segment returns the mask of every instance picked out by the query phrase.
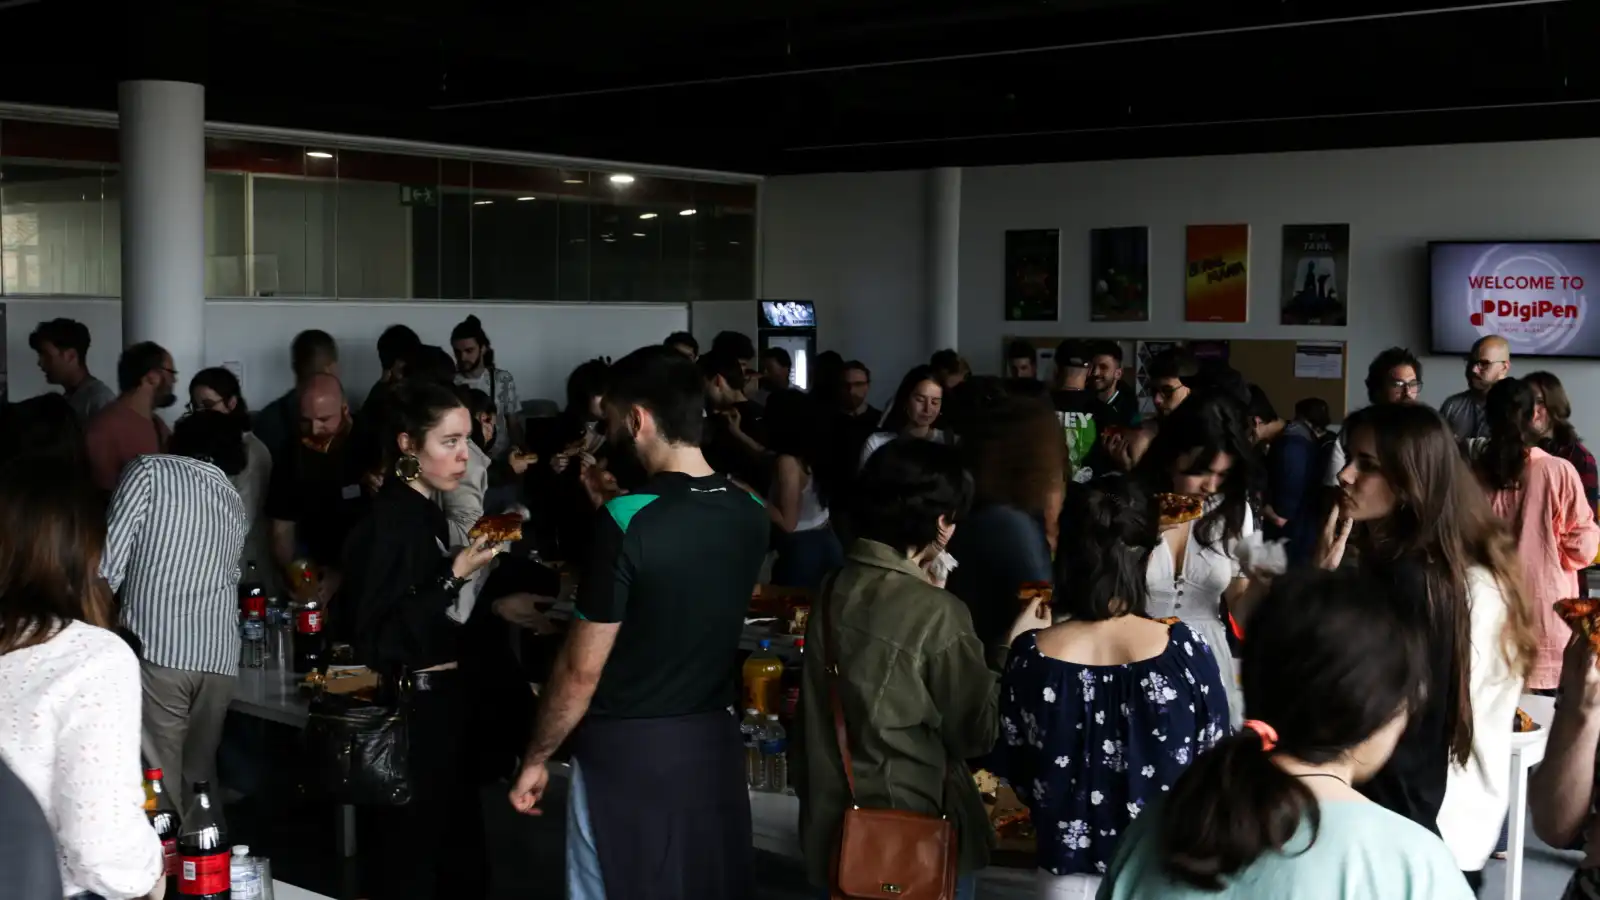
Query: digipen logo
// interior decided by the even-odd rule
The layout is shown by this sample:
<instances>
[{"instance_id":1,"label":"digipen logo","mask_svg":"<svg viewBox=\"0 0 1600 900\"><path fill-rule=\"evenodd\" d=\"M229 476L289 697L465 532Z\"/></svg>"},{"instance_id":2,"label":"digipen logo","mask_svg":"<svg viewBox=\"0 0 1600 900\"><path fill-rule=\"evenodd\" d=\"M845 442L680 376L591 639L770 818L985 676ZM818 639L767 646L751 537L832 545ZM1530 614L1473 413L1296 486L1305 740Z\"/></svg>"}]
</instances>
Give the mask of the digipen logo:
<instances>
[{"instance_id":1,"label":"digipen logo","mask_svg":"<svg viewBox=\"0 0 1600 900\"><path fill-rule=\"evenodd\" d=\"M1461 275L1466 318L1479 336L1497 335L1507 340L1513 353L1534 353L1558 355L1583 331L1588 313L1583 275L1572 271L1565 258L1538 245L1496 244L1483 249Z\"/></svg>"}]
</instances>

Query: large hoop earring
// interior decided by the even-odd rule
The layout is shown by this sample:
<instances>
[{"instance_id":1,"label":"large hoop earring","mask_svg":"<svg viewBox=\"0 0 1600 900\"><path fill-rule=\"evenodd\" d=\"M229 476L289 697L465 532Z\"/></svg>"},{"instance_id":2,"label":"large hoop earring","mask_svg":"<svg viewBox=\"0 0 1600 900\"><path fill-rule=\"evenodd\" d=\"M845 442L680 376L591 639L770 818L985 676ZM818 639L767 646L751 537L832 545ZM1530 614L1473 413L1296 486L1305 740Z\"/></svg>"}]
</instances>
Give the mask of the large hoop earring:
<instances>
[{"instance_id":1,"label":"large hoop earring","mask_svg":"<svg viewBox=\"0 0 1600 900\"><path fill-rule=\"evenodd\" d=\"M411 483L417 480L421 474L420 462L415 455L403 454L397 460L394 466L394 475L406 483Z\"/></svg>"}]
</instances>

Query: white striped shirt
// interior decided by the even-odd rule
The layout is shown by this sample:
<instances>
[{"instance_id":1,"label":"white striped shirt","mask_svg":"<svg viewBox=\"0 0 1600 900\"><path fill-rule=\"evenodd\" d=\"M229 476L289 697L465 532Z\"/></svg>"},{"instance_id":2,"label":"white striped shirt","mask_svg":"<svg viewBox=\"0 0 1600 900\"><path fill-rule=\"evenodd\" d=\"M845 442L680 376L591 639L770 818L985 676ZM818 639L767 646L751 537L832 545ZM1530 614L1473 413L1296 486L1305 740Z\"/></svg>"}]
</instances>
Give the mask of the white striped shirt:
<instances>
[{"instance_id":1,"label":"white striped shirt","mask_svg":"<svg viewBox=\"0 0 1600 900\"><path fill-rule=\"evenodd\" d=\"M126 466L111 502L106 550L100 573L121 596L123 624L142 641L144 660L163 667L233 676L237 671L239 653L238 608L239 558L249 523L240 495L220 469L208 463L173 455L146 455Z\"/></svg>"}]
</instances>

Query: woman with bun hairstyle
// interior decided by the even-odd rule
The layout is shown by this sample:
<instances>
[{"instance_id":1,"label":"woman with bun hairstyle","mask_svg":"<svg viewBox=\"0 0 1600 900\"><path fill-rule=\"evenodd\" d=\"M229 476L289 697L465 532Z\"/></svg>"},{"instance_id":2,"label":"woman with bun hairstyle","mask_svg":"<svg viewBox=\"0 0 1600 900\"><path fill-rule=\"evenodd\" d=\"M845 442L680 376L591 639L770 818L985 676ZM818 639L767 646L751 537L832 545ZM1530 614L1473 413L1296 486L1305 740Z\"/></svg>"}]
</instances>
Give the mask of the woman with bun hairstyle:
<instances>
[{"instance_id":1,"label":"woman with bun hairstyle","mask_svg":"<svg viewBox=\"0 0 1600 900\"><path fill-rule=\"evenodd\" d=\"M487 863L480 803L465 757L467 699L459 670L461 627L472 613L462 588L501 548L480 542L447 556L448 522L431 493L454 491L466 474L472 428L468 411L450 388L431 382L406 380L394 389L385 404L388 420L381 431L385 476L365 519L354 528L344 548L344 582L330 612L350 617L356 661L392 678L406 677L414 690L408 702L412 803L402 807L362 810L357 823L371 866L364 874L365 896L378 900L474 900L485 896Z\"/></svg>"},{"instance_id":2,"label":"woman with bun hairstyle","mask_svg":"<svg viewBox=\"0 0 1600 900\"><path fill-rule=\"evenodd\" d=\"M496 367L491 343L478 317L470 315L452 330L451 343L457 369L455 384L483 391L493 400L497 419L494 437L489 449L489 457L500 460L510 449L523 447L523 424L520 399L511 373Z\"/></svg>"},{"instance_id":3,"label":"woman with bun hairstyle","mask_svg":"<svg viewBox=\"0 0 1600 900\"><path fill-rule=\"evenodd\" d=\"M1067 619L1050 628L1024 635L1013 643L1001 685L999 769L1031 812L1038 834L1038 896L1055 900L1092 898L1129 822L1168 791L1191 761L1227 734L1229 710L1215 652L1183 622L1166 625L1144 618L1146 565L1158 537L1148 496L1130 479L1114 478L1069 489L1057 559L1055 612Z\"/></svg>"},{"instance_id":4,"label":"woman with bun hairstyle","mask_svg":"<svg viewBox=\"0 0 1600 900\"><path fill-rule=\"evenodd\" d=\"M1102 900L1265 900L1292 897L1296 900L1467 900L1473 895L1450 853L1435 834L1371 801L1355 788L1386 763L1414 711L1424 705L1429 678L1427 621L1408 614L1389 584L1352 573L1310 571L1277 578L1251 619L1241 673L1248 717L1244 728L1195 760L1160 804L1138 819L1125 836L1099 895Z\"/></svg>"}]
</instances>

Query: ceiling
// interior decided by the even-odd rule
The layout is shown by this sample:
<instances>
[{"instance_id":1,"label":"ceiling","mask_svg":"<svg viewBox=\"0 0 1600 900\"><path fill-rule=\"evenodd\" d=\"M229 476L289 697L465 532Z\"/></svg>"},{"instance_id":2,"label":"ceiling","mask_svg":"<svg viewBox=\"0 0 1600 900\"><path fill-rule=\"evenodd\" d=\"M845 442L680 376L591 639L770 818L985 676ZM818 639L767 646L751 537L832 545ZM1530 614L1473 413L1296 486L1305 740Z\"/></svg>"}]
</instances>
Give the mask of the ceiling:
<instances>
[{"instance_id":1,"label":"ceiling","mask_svg":"<svg viewBox=\"0 0 1600 900\"><path fill-rule=\"evenodd\" d=\"M168 0L126 5L127 16L106 18L82 0L0 0L0 29L8 55L40 53L39 78L7 78L2 100L113 108L116 75L204 80L210 119L761 173L871 169L1600 135L1600 3L1593 0L869 0L590 0L553 8L472 0Z\"/></svg>"}]
</instances>

